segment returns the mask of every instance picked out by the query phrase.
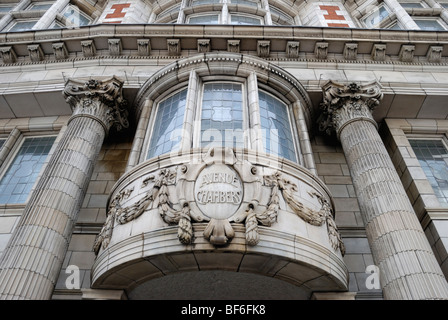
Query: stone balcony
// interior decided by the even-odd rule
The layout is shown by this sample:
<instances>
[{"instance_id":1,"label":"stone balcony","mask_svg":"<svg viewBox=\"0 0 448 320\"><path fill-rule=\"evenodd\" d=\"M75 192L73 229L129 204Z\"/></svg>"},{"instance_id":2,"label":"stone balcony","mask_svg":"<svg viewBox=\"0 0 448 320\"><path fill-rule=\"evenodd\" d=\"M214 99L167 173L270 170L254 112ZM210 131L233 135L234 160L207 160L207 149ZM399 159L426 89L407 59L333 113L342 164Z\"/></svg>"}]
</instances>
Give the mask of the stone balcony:
<instances>
[{"instance_id":1,"label":"stone balcony","mask_svg":"<svg viewBox=\"0 0 448 320\"><path fill-rule=\"evenodd\" d=\"M165 281L167 286L172 281L176 281L176 288L182 288L182 281L190 278L177 275L184 273L191 275L198 272L224 272L223 281L230 283L238 278L239 273L257 274L258 283L271 280L288 287L292 284L302 298L309 298L313 292L326 291L346 291L348 287L348 272L342 258L344 247L335 225L332 198L322 181L303 167L289 161L247 151L236 155L232 149L212 148L203 153L196 151L182 155L166 155L143 162L121 177L111 192L106 223L96 242L97 257L92 270L92 289L122 289L129 293L136 288L150 285L150 280ZM196 286L204 291L200 280Z\"/></svg>"}]
</instances>

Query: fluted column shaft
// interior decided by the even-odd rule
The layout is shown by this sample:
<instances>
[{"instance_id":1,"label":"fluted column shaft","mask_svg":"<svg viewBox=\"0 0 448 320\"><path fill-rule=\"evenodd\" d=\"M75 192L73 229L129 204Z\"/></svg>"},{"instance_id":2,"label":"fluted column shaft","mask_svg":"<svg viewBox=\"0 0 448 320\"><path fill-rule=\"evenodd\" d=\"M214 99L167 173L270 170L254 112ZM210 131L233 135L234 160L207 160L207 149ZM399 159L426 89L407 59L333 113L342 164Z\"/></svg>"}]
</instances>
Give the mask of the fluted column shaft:
<instances>
[{"instance_id":1,"label":"fluted column shaft","mask_svg":"<svg viewBox=\"0 0 448 320\"><path fill-rule=\"evenodd\" d=\"M344 86L329 82L324 87L324 101L326 112L323 123L326 128L332 127L337 133L342 145L358 199L374 261L379 268L382 288L385 299L448 299L448 285L409 200L399 177L377 130L377 126L371 114L371 109L381 100L380 86L371 84L366 89L356 85Z\"/></svg>"},{"instance_id":2,"label":"fluted column shaft","mask_svg":"<svg viewBox=\"0 0 448 320\"><path fill-rule=\"evenodd\" d=\"M79 86L75 83L70 83L66 95L73 108L74 112L63 134L25 208L22 216L4 253L0 262L0 299L50 299L62 265L76 220L95 164L107 132L116 119L115 113L121 113L112 100L121 100L116 95L120 93L121 84L114 78L105 85L99 82L91 83L90 87Z\"/></svg>"}]
</instances>

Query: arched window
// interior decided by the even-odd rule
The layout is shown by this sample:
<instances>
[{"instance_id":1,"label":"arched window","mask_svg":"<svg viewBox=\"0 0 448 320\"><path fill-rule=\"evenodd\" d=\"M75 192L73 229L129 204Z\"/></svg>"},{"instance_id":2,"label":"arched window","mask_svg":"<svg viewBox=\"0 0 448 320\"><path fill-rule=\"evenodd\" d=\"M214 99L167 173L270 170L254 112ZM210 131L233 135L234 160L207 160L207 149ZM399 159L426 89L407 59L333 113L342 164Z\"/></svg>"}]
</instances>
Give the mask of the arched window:
<instances>
[{"instance_id":1,"label":"arched window","mask_svg":"<svg viewBox=\"0 0 448 320\"><path fill-rule=\"evenodd\" d=\"M139 126L148 128L143 145L140 150L134 150L141 154L140 162L162 156L167 157L194 152L207 152L212 147L225 147L256 154L260 153L273 159L285 159L306 166L306 162L312 160L306 127L311 118L312 107L305 91L291 75L285 74L281 69L261 60L251 57L245 61L240 55L229 53L209 53L204 56L187 58L173 66L164 68L153 78L154 84L149 80L141 89L137 99L137 105L141 104L141 99L149 99L146 109L149 114L143 118L148 122ZM176 76L169 75L176 70Z\"/></svg>"},{"instance_id":2,"label":"arched window","mask_svg":"<svg viewBox=\"0 0 448 320\"><path fill-rule=\"evenodd\" d=\"M147 156L147 158L152 158L168 152L175 151L179 145L180 136L179 131L181 131L183 126L187 91L186 89L185 89L170 96L159 103L157 112L154 123L149 146Z\"/></svg>"}]
</instances>

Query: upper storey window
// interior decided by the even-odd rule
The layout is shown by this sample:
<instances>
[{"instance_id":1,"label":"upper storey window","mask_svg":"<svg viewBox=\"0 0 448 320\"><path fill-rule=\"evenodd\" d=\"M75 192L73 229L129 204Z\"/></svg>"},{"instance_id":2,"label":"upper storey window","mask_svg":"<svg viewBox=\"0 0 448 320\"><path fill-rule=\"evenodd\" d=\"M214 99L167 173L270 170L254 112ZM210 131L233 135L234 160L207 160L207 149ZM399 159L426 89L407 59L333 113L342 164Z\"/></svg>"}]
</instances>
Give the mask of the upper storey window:
<instances>
[{"instance_id":1,"label":"upper storey window","mask_svg":"<svg viewBox=\"0 0 448 320\"><path fill-rule=\"evenodd\" d=\"M363 20L363 22L367 28L378 28L381 26L382 22L386 20L386 19L390 14L389 10L383 5L382 5L377 8L371 13L366 16Z\"/></svg>"},{"instance_id":2,"label":"upper storey window","mask_svg":"<svg viewBox=\"0 0 448 320\"><path fill-rule=\"evenodd\" d=\"M290 160L294 162L298 162L297 140L290 110L291 106L272 93L251 86L243 78L240 82L212 80L204 83L198 81L194 87L200 89L185 88L175 92L158 102L152 116L152 129L149 135L149 142L146 154L146 159L153 158L167 153L179 151L181 146L188 149L217 147L227 147L235 149L241 149L245 148L255 150L261 147L262 152ZM250 137L256 129L260 134L261 145L257 145ZM190 110L192 117L189 121L186 110ZM194 127L187 131L192 122ZM188 100L191 104L186 106Z\"/></svg>"},{"instance_id":3,"label":"upper storey window","mask_svg":"<svg viewBox=\"0 0 448 320\"><path fill-rule=\"evenodd\" d=\"M55 140L55 136L44 136L42 137L26 137L23 142L13 160L3 175L0 181L0 204L16 204L25 203L28 196L37 178Z\"/></svg>"},{"instance_id":4,"label":"upper storey window","mask_svg":"<svg viewBox=\"0 0 448 320\"><path fill-rule=\"evenodd\" d=\"M409 141L415 154L416 154L418 160L439 201L443 207L448 207L448 151L443 140L441 139L434 140L426 139L410 139Z\"/></svg>"}]
</instances>

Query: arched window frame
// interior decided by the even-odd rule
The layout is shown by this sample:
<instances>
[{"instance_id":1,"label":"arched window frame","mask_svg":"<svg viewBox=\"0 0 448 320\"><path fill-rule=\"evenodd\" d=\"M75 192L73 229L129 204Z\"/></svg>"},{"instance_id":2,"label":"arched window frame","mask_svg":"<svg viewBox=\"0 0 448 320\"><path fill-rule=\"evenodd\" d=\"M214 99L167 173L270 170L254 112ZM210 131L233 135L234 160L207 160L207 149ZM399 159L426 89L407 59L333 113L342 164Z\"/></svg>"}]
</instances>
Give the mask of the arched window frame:
<instances>
[{"instance_id":1,"label":"arched window frame","mask_svg":"<svg viewBox=\"0 0 448 320\"><path fill-rule=\"evenodd\" d=\"M291 125L293 132L295 150L297 157L296 163L316 173L315 165L307 128L311 125L314 117L314 110L311 100L303 86L291 75L284 70L262 59L247 55L236 54L228 53L210 53L189 57L178 61L163 68L157 72L143 84L136 96L135 104L136 108L135 119L138 123L136 138L133 145L128 163L127 171L140 164L149 163L163 159L170 160L172 155L183 155L201 153L205 151L198 148L195 120L199 111L198 104L198 95L202 90L202 84L211 81L238 81L244 83L247 88L247 104L249 112L246 122L251 128L247 134L247 145L249 154L255 154L259 151L269 157L264 151L260 132L261 126L259 112L258 92L259 88L273 95L284 102L288 106ZM188 86L186 110L184 128L185 135L182 140L180 149L174 153L169 153L156 159L146 159L147 148L149 141L148 130L152 130L153 115L160 101L175 90ZM283 159L277 157L277 161Z\"/></svg>"}]
</instances>

